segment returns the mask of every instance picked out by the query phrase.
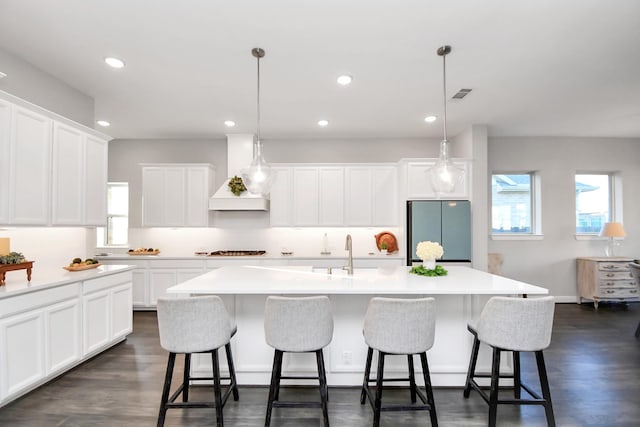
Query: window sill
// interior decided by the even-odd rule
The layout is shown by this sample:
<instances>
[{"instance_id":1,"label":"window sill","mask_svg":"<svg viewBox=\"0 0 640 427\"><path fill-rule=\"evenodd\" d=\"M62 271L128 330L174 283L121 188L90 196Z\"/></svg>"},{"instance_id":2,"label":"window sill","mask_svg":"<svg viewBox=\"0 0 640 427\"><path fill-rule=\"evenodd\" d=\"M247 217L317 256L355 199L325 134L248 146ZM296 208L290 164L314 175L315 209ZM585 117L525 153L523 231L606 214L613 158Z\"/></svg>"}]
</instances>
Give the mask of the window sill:
<instances>
[{"instance_id":1,"label":"window sill","mask_svg":"<svg viewBox=\"0 0 640 427\"><path fill-rule=\"evenodd\" d=\"M600 240L604 241L609 239L607 237L603 237L598 234L575 234L575 240L582 241L596 240ZM614 240L623 240L620 238L614 238Z\"/></svg>"},{"instance_id":2,"label":"window sill","mask_svg":"<svg viewBox=\"0 0 640 427\"><path fill-rule=\"evenodd\" d=\"M543 234L494 234L489 236L491 240L519 241L532 240L543 240L544 236Z\"/></svg>"}]
</instances>

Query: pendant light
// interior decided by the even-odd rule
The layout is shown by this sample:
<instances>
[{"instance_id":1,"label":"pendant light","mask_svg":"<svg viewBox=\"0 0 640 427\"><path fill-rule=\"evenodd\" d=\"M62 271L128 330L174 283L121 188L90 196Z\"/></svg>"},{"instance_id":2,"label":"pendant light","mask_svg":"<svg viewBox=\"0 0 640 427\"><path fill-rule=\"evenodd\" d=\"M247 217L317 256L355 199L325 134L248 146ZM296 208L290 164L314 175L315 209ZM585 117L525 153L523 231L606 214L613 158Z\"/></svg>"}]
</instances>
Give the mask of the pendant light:
<instances>
[{"instance_id":1,"label":"pendant light","mask_svg":"<svg viewBox=\"0 0 640 427\"><path fill-rule=\"evenodd\" d=\"M260 59L265 56L265 51L260 48L254 48L251 52L254 57L257 58L257 130L253 148L253 159L249 167L242 171L242 178L247 189L251 193L257 195L264 195L269 194L273 179L273 173L271 168L264 158L262 152L262 145L260 137Z\"/></svg>"},{"instance_id":2,"label":"pendant light","mask_svg":"<svg viewBox=\"0 0 640 427\"><path fill-rule=\"evenodd\" d=\"M431 181L433 189L436 193L450 193L454 191L456 186L461 182L464 175L464 170L454 165L450 158L449 149L449 142L447 138L446 90L446 55L451 52L451 46L445 45L437 49L437 54L443 58L443 96L444 108L443 129L444 137L440 144L439 158L435 165L431 168L427 170L427 174Z\"/></svg>"}]
</instances>

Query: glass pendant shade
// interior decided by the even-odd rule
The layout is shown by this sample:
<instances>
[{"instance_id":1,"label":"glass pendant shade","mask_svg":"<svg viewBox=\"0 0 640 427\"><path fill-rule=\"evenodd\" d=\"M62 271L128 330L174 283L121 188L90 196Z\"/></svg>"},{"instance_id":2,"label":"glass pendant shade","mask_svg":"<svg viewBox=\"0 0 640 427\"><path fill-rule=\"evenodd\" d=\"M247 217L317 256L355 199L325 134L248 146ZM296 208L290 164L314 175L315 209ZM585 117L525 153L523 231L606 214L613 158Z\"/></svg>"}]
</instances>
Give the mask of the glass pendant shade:
<instances>
[{"instance_id":1,"label":"glass pendant shade","mask_svg":"<svg viewBox=\"0 0 640 427\"><path fill-rule=\"evenodd\" d=\"M262 144L258 139L254 144L254 154L253 159L249 167L242 171L242 179L249 192L255 195L265 195L269 193L273 182L273 177L274 175L271 166L267 163L262 154Z\"/></svg>"},{"instance_id":2,"label":"glass pendant shade","mask_svg":"<svg viewBox=\"0 0 640 427\"><path fill-rule=\"evenodd\" d=\"M449 143L446 139L440 142L440 151L439 158L435 165L427 170L427 174L430 179L433 190L437 193L452 193L458 185L462 182L464 175L464 170L453 164L448 153L449 147Z\"/></svg>"}]
</instances>

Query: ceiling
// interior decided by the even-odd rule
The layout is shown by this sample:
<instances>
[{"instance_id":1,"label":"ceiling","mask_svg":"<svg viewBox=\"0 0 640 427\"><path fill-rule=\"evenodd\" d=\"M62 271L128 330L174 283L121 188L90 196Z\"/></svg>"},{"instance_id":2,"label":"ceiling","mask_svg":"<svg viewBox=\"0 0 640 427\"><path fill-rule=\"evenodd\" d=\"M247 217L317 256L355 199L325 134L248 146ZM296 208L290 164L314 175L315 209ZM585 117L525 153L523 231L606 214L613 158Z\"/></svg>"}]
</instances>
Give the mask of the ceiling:
<instances>
[{"instance_id":1,"label":"ceiling","mask_svg":"<svg viewBox=\"0 0 640 427\"><path fill-rule=\"evenodd\" d=\"M490 136L640 137L640 2L636 0L539 0L535 1L473 0L309 0L305 1L283 0L61 0L51 3L40 0L0 0L0 46L95 99L95 115L113 123L105 132L117 138L218 138L227 133L253 133L256 128L256 60L251 54L251 48L262 47L267 53L261 61L261 133L263 138L432 138L442 137L442 60L435 52L440 45L449 44L454 49L447 59L448 98L463 87L473 90L463 101L448 101L448 135L455 135L472 124L487 124ZM127 67L116 71L103 64L105 55L124 58ZM336 77L344 72L353 76L353 83L345 87L336 84ZM422 121L430 113L440 117L433 125ZM232 130L223 125L228 118L238 123ZM319 128L317 120L329 120L329 127Z\"/></svg>"}]
</instances>

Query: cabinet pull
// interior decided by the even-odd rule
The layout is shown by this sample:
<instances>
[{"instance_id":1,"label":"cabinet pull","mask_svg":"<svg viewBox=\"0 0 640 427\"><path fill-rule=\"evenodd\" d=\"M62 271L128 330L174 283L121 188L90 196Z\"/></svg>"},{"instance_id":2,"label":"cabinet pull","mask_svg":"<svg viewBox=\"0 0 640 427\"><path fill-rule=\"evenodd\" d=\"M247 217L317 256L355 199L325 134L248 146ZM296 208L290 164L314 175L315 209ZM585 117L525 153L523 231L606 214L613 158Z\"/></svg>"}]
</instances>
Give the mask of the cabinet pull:
<instances>
[{"instance_id":1,"label":"cabinet pull","mask_svg":"<svg viewBox=\"0 0 640 427\"><path fill-rule=\"evenodd\" d=\"M606 264L602 266L605 269L614 269L617 267L614 265L606 265Z\"/></svg>"},{"instance_id":2,"label":"cabinet pull","mask_svg":"<svg viewBox=\"0 0 640 427\"><path fill-rule=\"evenodd\" d=\"M605 277L615 277L615 274L611 273L609 273L605 275L607 276Z\"/></svg>"},{"instance_id":3,"label":"cabinet pull","mask_svg":"<svg viewBox=\"0 0 640 427\"><path fill-rule=\"evenodd\" d=\"M615 290L607 290L606 292L607 294L611 294L615 293Z\"/></svg>"},{"instance_id":4,"label":"cabinet pull","mask_svg":"<svg viewBox=\"0 0 640 427\"><path fill-rule=\"evenodd\" d=\"M636 293L639 291L636 289L632 289L634 290L630 290L630 293Z\"/></svg>"}]
</instances>

